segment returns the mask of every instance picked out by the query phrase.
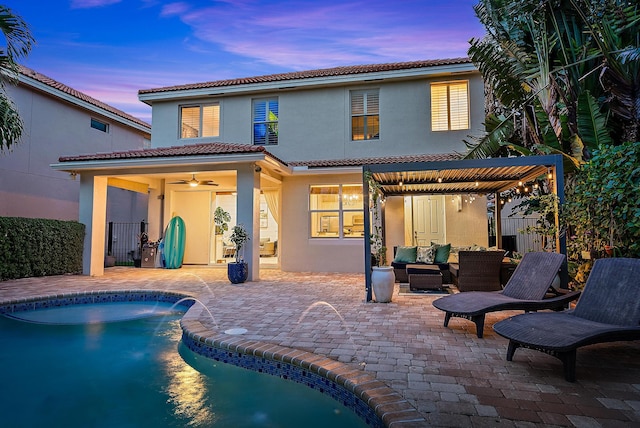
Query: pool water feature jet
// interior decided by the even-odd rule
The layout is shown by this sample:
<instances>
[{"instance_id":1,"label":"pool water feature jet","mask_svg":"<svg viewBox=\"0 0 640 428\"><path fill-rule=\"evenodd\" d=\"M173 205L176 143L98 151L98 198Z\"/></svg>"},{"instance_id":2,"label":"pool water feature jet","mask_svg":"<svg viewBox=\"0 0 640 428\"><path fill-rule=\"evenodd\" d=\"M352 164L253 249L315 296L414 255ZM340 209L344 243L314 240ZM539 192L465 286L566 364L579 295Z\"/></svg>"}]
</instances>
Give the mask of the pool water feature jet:
<instances>
[{"instance_id":1,"label":"pool water feature jet","mask_svg":"<svg viewBox=\"0 0 640 428\"><path fill-rule=\"evenodd\" d=\"M212 297L214 297L214 294L209 285L203 278L196 274L191 272L186 272L183 274L193 276L199 280L204 286Z\"/></svg>"},{"instance_id":2,"label":"pool water feature jet","mask_svg":"<svg viewBox=\"0 0 640 428\"><path fill-rule=\"evenodd\" d=\"M334 313L338 316L342 324L344 330L348 337L349 341L354 348L354 354L351 358L351 362L357 362L358 360L357 354L359 350L362 350L362 347L357 345L354 340L352 336L352 329L347 328L348 326L344 318L336 308L331 304L325 301L317 301L308 306L303 312L297 321L297 325L299 325L309 313L313 309L319 306L326 306L332 309ZM366 362L363 361L358 364L363 368L366 366Z\"/></svg>"},{"instance_id":3,"label":"pool water feature jet","mask_svg":"<svg viewBox=\"0 0 640 428\"><path fill-rule=\"evenodd\" d=\"M217 323L215 318L212 313L209 309L203 302L196 298L192 297L184 297L174 303L171 307L171 309L172 309L180 304L180 303L191 300L201 305L202 307L207 313L213 322L214 325L217 331L220 329L218 324Z\"/></svg>"}]
</instances>

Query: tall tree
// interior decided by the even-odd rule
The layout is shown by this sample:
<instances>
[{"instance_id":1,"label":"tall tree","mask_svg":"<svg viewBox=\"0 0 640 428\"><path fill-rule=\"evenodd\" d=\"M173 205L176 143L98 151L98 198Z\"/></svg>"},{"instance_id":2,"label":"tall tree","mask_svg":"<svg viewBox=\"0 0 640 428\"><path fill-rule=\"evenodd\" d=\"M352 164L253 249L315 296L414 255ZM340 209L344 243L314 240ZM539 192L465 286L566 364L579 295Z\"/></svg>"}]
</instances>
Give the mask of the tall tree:
<instances>
[{"instance_id":1,"label":"tall tree","mask_svg":"<svg viewBox=\"0 0 640 428\"><path fill-rule=\"evenodd\" d=\"M8 7L0 5L0 28L4 36L5 45L0 47L0 152L8 149L19 141L23 132L23 124L15 105L8 95L5 84L17 82L18 61L21 57L25 57L30 51L32 46L35 42L25 21L19 16L14 14Z\"/></svg>"},{"instance_id":2,"label":"tall tree","mask_svg":"<svg viewBox=\"0 0 640 428\"><path fill-rule=\"evenodd\" d=\"M564 155L568 168L578 167L599 144L618 144L624 141L638 139L640 116L640 40L638 36L640 13L638 2L615 0L481 0L475 7L476 14L487 30L484 38L471 40L469 55L483 75L495 102L491 102L486 123L487 135L480 139L467 143L470 149L468 157L494 156L514 150L522 154L557 153Z\"/></svg>"}]
</instances>

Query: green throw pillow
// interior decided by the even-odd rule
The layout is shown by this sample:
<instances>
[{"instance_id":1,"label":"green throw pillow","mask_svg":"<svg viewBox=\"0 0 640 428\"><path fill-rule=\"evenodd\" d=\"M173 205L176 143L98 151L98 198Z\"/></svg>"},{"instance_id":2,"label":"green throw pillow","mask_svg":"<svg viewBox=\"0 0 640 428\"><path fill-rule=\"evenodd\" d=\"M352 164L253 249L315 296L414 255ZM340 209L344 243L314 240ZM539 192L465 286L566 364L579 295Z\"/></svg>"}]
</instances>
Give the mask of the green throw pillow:
<instances>
[{"instance_id":1,"label":"green throw pillow","mask_svg":"<svg viewBox=\"0 0 640 428\"><path fill-rule=\"evenodd\" d=\"M448 244L444 245L439 245L437 246L435 255L434 259L434 263L438 264L439 263L447 263L449 256L451 248L451 244Z\"/></svg>"},{"instance_id":2,"label":"green throw pillow","mask_svg":"<svg viewBox=\"0 0 640 428\"><path fill-rule=\"evenodd\" d=\"M393 262L400 263L415 263L417 255L417 246L413 246L407 247L399 246L396 251L396 255Z\"/></svg>"}]
</instances>

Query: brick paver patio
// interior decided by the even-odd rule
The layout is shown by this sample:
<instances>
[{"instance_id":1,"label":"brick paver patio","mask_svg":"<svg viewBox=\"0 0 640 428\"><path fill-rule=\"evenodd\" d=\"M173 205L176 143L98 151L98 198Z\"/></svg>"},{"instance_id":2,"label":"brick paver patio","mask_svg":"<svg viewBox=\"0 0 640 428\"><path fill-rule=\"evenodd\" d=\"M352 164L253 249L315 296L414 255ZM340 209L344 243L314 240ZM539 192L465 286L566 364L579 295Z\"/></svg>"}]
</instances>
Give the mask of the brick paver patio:
<instances>
[{"instance_id":1,"label":"brick paver patio","mask_svg":"<svg viewBox=\"0 0 640 428\"><path fill-rule=\"evenodd\" d=\"M625 342L597 345L579 349L577 357L577 383L565 382L560 361L543 353L519 349L511 363L505 360L507 341L492 331L492 324L517 312L494 313L487 316L484 339L477 339L473 323L460 319L452 319L449 329L442 326L444 314L430 305L437 295L398 295L398 286L392 304L364 303L364 276L360 274L323 274L289 273L269 269L261 270L261 281L233 285L226 279L226 269L186 267L176 270L123 268L108 268L103 277L65 276L24 279L0 282L0 301L77 291L127 289L149 289L191 292L209 309L213 317L196 305L191 309L211 330L220 332L237 327L248 329L244 339L299 349L333 359L371 375L394 390L418 411L422 420L400 426L473 427L527 427L531 426L620 427L640 426L640 342Z\"/></svg>"}]
</instances>

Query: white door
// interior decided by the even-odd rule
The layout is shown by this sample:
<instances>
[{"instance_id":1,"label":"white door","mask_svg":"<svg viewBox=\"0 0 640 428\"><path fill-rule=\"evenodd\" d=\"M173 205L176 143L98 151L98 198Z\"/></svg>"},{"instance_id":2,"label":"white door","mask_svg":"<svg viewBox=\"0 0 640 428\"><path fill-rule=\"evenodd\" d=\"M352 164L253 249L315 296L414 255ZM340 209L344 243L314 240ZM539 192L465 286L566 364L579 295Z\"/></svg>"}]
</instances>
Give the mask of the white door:
<instances>
[{"instance_id":1,"label":"white door","mask_svg":"<svg viewBox=\"0 0 640 428\"><path fill-rule=\"evenodd\" d=\"M413 196L413 229L414 245L427 246L432 242L445 244L445 233L444 196L438 195L431 195L427 196Z\"/></svg>"},{"instance_id":2,"label":"white door","mask_svg":"<svg viewBox=\"0 0 640 428\"><path fill-rule=\"evenodd\" d=\"M184 220L186 232L185 249L183 264L208 264L211 234L210 231L210 200L211 196L209 191L174 191L172 197L172 214L179 216Z\"/></svg>"}]
</instances>

